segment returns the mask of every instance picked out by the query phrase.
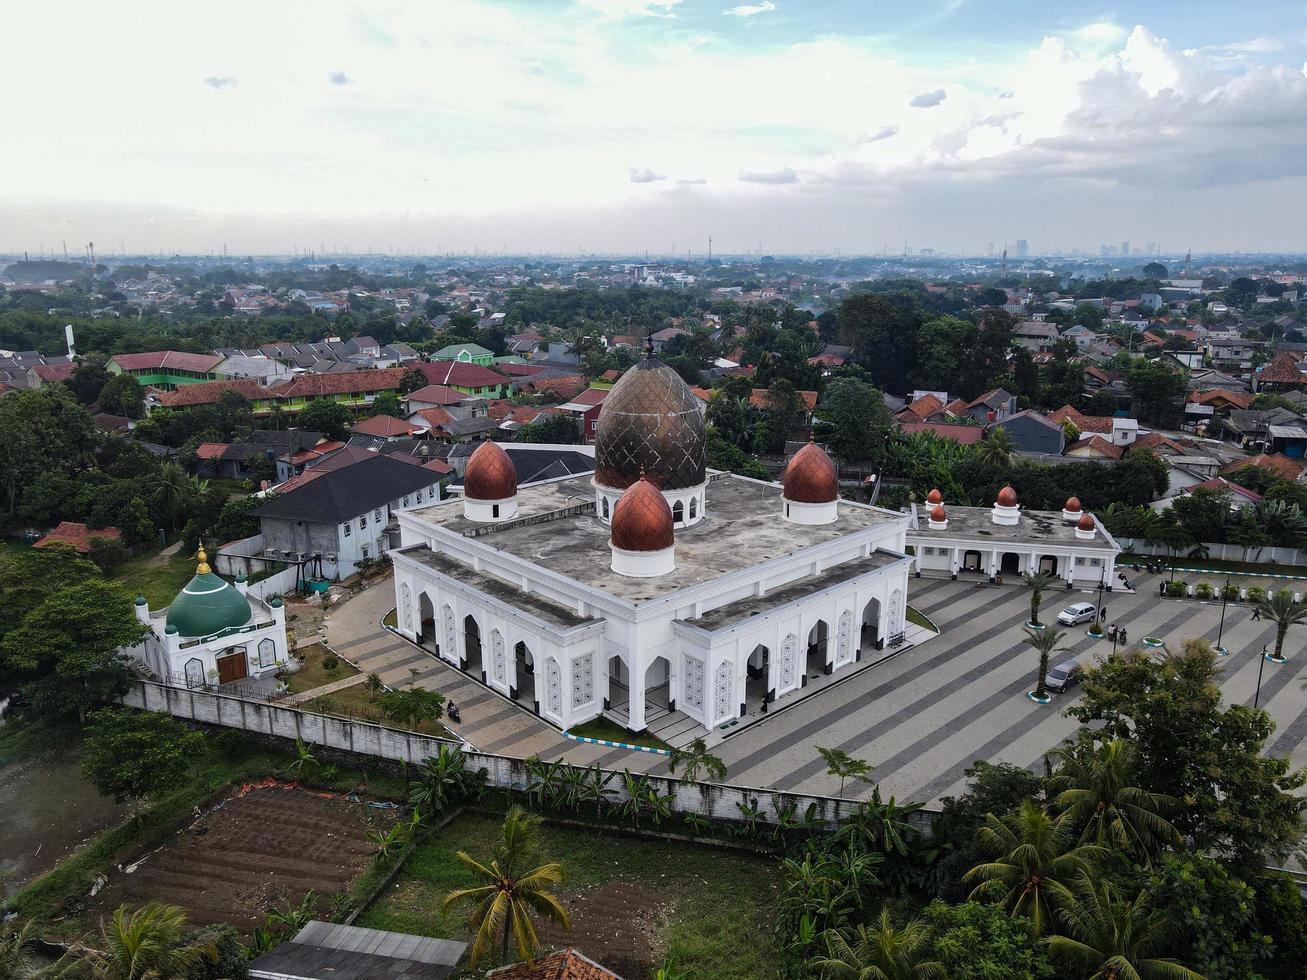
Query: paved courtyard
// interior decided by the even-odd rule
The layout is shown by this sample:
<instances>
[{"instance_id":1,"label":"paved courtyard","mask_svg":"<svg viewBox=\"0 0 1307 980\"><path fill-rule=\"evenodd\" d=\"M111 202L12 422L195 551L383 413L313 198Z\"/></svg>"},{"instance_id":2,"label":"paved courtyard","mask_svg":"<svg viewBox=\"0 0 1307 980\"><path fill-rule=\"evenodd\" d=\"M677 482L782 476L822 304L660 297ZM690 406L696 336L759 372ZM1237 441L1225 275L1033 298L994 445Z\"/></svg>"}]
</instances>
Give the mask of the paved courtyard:
<instances>
[{"instance_id":1,"label":"paved courtyard","mask_svg":"<svg viewBox=\"0 0 1307 980\"><path fill-rule=\"evenodd\" d=\"M714 733L714 750L728 765L730 783L833 795L839 780L826 776L815 746L835 746L874 763L883 794L931 803L962 790L965 770L976 758L1033 766L1077 726L1061 713L1075 698L1075 692L1038 707L1023 696L1032 686L1036 662L1019 626L1028 616L1029 592L1022 586L998 586L923 578L912 581L908 602L940 625L941 635L727 737ZM328 641L340 654L393 686L411 679L457 700L464 720L458 732L481 750L660 773L667 771L663 757L572 742L534 716L379 626L380 619L394 604L388 579L332 610L328 618ZM1158 599L1156 574L1132 577L1139 593L1107 595L1108 620L1126 626L1133 641L1152 633L1175 645L1192 636L1217 637L1221 603ZM1297 765L1307 765L1307 628L1294 628L1286 641L1287 665L1265 664L1260 701L1278 725L1269 751L1293 756ZM1225 698L1252 704L1262 646L1274 642L1274 626L1250 620L1248 607L1232 603L1227 609L1223 642L1232 652L1223 662ZM1067 631L1067 644L1083 662L1110 653L1110 642L1089 640L1082 627ZM1068 602L1094 598L1093 593L1056 590L1044 596L1043 617L1047 622Z\"/></svg>"}]
</instances>

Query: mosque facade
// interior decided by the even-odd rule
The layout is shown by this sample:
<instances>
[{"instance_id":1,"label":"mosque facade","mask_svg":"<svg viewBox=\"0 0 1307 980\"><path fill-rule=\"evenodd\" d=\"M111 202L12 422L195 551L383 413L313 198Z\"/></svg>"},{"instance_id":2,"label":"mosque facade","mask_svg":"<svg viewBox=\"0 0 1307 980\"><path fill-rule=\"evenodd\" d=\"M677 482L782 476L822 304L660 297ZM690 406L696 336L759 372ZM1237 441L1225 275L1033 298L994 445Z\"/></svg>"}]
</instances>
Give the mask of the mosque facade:
<instances>
[{"instance_id":1,"label":"mosque facade","mask_svg":"<svg viewBox=\"0 0 1307 980\"><path fill-rule=\"evenodd\" d=\"M511 460L493 441L481 444L467 464L463 497L398 514L402 546L392 552L398 630L430 652L564 730L602 715L637 733L670 714L704 730L730 724L751 704L772 703L800 693L812 677L845 671L903 636L911 558L905 553L909 516L840 499L836 468L821 447L810 443L793 456L779 485L707 469L703 412L682 379L652 355L624 374L604 403L597 430L594 476L568 476L519 489Z\"/></svg>"}]
</instances>

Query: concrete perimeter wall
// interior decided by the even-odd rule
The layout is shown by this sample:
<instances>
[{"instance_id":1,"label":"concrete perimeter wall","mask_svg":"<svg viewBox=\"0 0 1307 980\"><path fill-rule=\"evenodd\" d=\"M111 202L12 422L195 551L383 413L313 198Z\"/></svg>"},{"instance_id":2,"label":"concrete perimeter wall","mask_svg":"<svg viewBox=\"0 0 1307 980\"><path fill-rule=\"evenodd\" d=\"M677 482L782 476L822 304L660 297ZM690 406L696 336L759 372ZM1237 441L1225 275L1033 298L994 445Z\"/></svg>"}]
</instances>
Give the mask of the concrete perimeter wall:
<instances>
[{"instance_id":1,"label":"concrete perimeter wall","mask_svg":"<svg viewBox=\"0 0 1307 980\"><path fill-rule=\"evenodd\" d=\"M233 728L260 735L278 737L392 761L416 764L436 754L442 744L467 754L470 769L486 769L490 786L503 789L527 790L531 779L522 760L467 749L462 743L386 727L243 698L137 680L121 701L130 706L167 713L188 720ZM745 818L736 804L751 805L761 812L761 822L776 823L776 814L793 805L798 819L812 806L815 817L829 827L854 811L855 801L715 783L687 783L674 778L656 776L648 777L661 794L673 794L672 810L693 813L720 821L745 822ZM629 799L619 770L603 770L616 773L609 785L610 801L618 804ZM908 815L909 823L927 832L937 811L920 810Z\"/></svg>"},{"instance_id":2,"label":"concrete perimeter wall","mask_svg":"<svg viewBox=\"0 0 1307 980\"><path fill-rule=\"evenodd\" d=\"M1307 565L1307 552L1297 549L1273 547L1249 548L1232 544L1204 543L1207 559L1237 562L1270 563L1293 565ZM1184 549L1172 559L1171 552L1165 545L1149 542L1144 539L1117 537L1117 542L1124 548L1132 548L1137 555L1166 557L1181 566L1185 563L1186 553L1193 548ZM1222 574L1214 571L1210 574L1214 576Z\"/></svg>"}]
</instances>

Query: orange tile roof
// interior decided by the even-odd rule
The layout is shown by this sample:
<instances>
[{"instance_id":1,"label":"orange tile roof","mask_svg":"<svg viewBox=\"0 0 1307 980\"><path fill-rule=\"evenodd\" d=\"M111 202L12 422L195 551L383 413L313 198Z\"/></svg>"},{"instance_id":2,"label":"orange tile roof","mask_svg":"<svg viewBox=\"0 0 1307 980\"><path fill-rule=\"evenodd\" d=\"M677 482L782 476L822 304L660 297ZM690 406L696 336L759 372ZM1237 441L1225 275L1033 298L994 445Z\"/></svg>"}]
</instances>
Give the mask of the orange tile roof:
<instances>
[{"instance_id":1,"label":"orange tile roof","mask_svg":"<svg viewBox=\"0 0 1307 980\"><path fill-rule=\"evenodd\" d=\"M202 443L196 448L195 455L197 459L207 460L220 459L230 445L226 443Z\"/></svg>"},{"instance_id":2,"label":"orange tile roof","mask_svg":"<svg viewBox=\"0 0 1307 980\"><path fill-rule=\"evenodd\" d=\"M1086 448L1090 448L1103 457L1113 459L1120 459L1124 452L1123 448L1115 445L1098 435L1093 435L1080 439L1066 447L1065 454L1070 456L1074 450Z\"/></svg>"},{"instance_id":3,"label":"orange tile roof","mask_svg":"<svg viewBox=\"0 0 1307 980\"><path fill-rule=\"evenodd\" d=\"M329 374L303 374L286 383L267 390L267 394L278 399L303 398L315 398L327 395L363 393L398 389L406 372L406 368L388 368Z\"/></svg>"},{"instance_id":4,"label":"orange tile roof","mask_svg":"<svg viewBox=\"0 0 1307 980\"><path fill-rule=\"evenodd\" d=\"M391 416L382 414L358 421L351 426L351 433L386 438L390 438L406 436L416 431L419 427Z\"/></svg>"},{"instance_id":5,"label":"orange tile roof","mask_svg":"<svg viewBox=\"0 0 1307 980\"><path fill-rule=\"evenodd\" d=\"M113 526L96 529L90 529L85 523L63 521L52 531L33 544L33 547L43 548L55 545L63 545L71 547L80 553L85 554L91 550L91 539L96 538L115 540L121 539L121 531Z\"/></svg>"},{"instance_id":6,"label":"orange tile roof","mask_svg":"<svg viewBox=\"0 0 1307 980\"><path fill-rule=\"evenodd\" d=\"M411 417L415 416L421 418L434 428L438 428L452 421L454 417L446 410L437 406L412 413Z\"/></svg>"},{"instance_id":7,"label":"orange tile roof","mask_svg":"<svg viewBox=\"0 0 1307 980\"><path fill-rule=\"evenodd\" d=\"M1249 466L1255 466L1267 468L1275 472L1283 478L1290 481L1296 481L1303 471L1303 465L1282 454L1263 454L1235 461L1221 468L1220 473L1225 474L1235 473Z\"/></svg>"},{"instance_id":8,"label":"orange tile roof","mask_svg":"<svg viewBox=\"0 0 1307 980\"><path fill-rule=\"evenodd\" d=\"M1100 433L1110 433L1113 429L1113 418L1109 416L1086 416L1069 405L1065 405L1051 413L1049 417L1060 424L1069 419L1081 432Z\"/></svg>"},{"instance_id":9,"label":"orange tile roof","mask_svg":"<svg viewBox=\"0 0 1307 980\"><path fill-rule=\"evenodd\" d=\"M1279 383L1302 384L1307 381L1307 377L1299 368L1297 359L1289 351L1281 351L1268 365L1255 375L1258 383Z\"/></svg>"},{"instance_id":10,"label":"orange tile roof","mask_svg":"<svg viewBox=\"0 0 1307 980\"><path fill-rule=\"evenodd\" d=\"M230 379L183 385L173 391L160 393L159 398L161 406L169 408L180 408L217 403L224 392L233 391L240 394L251 401L270 397L270 390L263 388L256 379Z\"/></svg>"},{"instance_id":11,"label":"orange tile roof","mask_svg":"<svg viewBox=\"0 0 1307 980\"><path fill-rule=\"evenodd\" d=\"M763 388L754 388L751 392L749 404L755 408L767 409L769 389ZM795 393L803 400L806 411L810 413L816 408L818 393L814 391L799 390Z\"/></svg>"},{"instance_id":12,"label":"orange tile roof","mask_svg":"<svg viewBox=\"0 0 1307 980\"><path fill-rule=\"evenodd\" d=\"M554 392L569 398L585 387L585 380L579 375L566 375L561 377L538 379L529 379L523 387L527 390L537 393Z\"/></svg>"},{"instance_id":13,"label":"orange tile roof","mask_svg":"<svg viewBox=\"0 0 1307 980\"><path fill-rule=\"evenodd\" d=\"M1223 400L1239 409L1248 409L1253 399L1251 394L1238 393L1223 389L1212 389L1204 392L1191 392L1188 400L1193 403L1205 405L1213 404Z\"/></svg>"},{"instance_id":14,"label":"orange tile roof","mask_svg":"<svg viewBox=\"0 0 1307 980\"><path fill-rule=\"evenodd\" d=\"M495 980L621 980L620 976L592 961L573 947L538 959L533 964L520 963L490 971L486 976Z\"/></svg>"},{"instance_id":15,"label":"orange tile roof","mask_svg":"<svg viewBox=\"0 0 1307 980\"><path fill-rule=\"evenodd\" d=\"M941 438L956 442L963 445L969 445L977 443L983 439L986 430L978 425L972 425L945 423L935 423L923 421L904 421L900 423L900 430L907 433L931 432Z\"/></svg>"},{"instance_id":16,"label":"orange tile roof","mask_svg":"<svg viewBox=\"0 0 1307 980\"><path fill-rule=\"evenodd\" d=\"M910 402L905 409L923 419L943 409L944 404L937 396L929 394Z\"/></svg>"},{"instance_id":17,"label":"orange tile roof","mask_svg":"<svg viewBox=\"0 0 1307 980\"><path fill-rule=\"evenodd\" d=\"M464 393L443 385L429 384L412 392L405 397L410 402L419 402L440 405L454 404L469 396Z\"/></svg>"}]
</instances>

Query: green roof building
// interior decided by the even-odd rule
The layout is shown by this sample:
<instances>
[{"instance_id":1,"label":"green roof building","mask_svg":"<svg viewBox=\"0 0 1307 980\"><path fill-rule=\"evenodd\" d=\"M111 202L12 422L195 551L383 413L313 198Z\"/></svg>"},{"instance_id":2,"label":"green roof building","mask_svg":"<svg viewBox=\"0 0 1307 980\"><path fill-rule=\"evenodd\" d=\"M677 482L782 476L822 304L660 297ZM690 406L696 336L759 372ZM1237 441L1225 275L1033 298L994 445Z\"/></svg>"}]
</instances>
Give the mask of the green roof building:
<instances>
[{"instance_id":1,"label":"green roof building","mask_svg":"<svg viewBox=\"0 0 1307 980\"><path fill-rule=\"evenodd\" d=\"M249 623L252 617L249 601L239 590L212 572L207 562L207 558L202 547L198 555L199 562L196 574L167 609L166 626L175 627L178 634L185 638L211 636L230 628L242 627Z\"/></svg>"},{"instance_id":2,"label":"green roof building","mask_svg":"<svg viewBox=\"0 0 1307 980\"><path fill-rule=\"evenodd\" d=\"M493 351L476 344L462 344L448 345L431 355L433 360L442 361L455 361L483 366L490 366L495 359Z\"/></svg>"}]
</instances>

